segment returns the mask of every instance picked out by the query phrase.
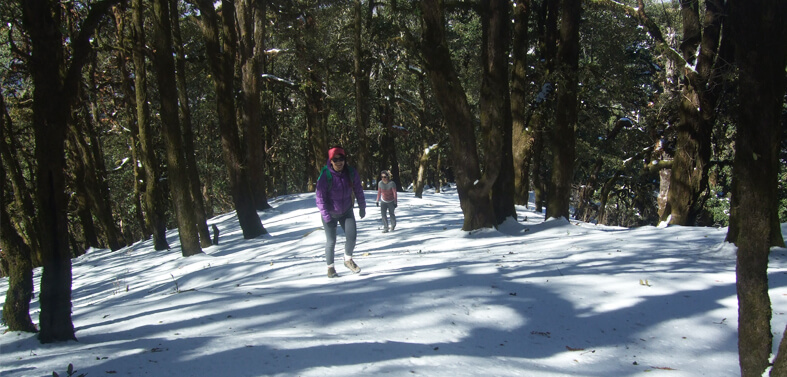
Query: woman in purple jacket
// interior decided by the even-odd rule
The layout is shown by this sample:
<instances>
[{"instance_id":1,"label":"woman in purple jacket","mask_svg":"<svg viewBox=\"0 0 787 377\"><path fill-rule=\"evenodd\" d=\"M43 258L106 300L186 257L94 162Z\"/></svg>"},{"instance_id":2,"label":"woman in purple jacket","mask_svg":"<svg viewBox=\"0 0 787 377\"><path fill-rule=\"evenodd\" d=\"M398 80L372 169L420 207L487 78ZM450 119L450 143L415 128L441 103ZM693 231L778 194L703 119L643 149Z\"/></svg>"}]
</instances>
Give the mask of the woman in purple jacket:
<instances>
[{"instance_id":1,"label":"woman in purple jacket","mask_svg":"<svg viewBox=\"0 0 787 377\"><path fill-rule=\"evenodd\" d=\"M326 236L326 243L325 250L328 269L327 274L329 278L338 277L334 265L334 251L337 233L337 223L341 225L346 235L344 265L354 273L362 271L352 259L352 255L356 242L356 222L353 211L354 199L358 202L360 218L364 218L366 205L365 199L358 172L346 164L346 152L340 147L335 147L328 150L328 163L322 170L316 184L316 203L322 219Z\"/></svg>"}]
</instances>

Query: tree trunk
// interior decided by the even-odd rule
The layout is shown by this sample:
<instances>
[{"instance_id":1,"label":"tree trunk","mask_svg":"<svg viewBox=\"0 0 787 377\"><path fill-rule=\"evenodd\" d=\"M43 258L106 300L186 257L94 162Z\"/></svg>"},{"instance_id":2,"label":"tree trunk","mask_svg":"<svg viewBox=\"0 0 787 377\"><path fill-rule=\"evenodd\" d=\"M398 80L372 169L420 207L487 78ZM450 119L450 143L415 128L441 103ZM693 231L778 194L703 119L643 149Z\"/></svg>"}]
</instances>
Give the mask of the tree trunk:
<instances>
[{"instance_id":1,"label":"tree trunk","mask_svg":"<svg viewBox=\"0 0 787 377\"><path fill-rule=\"evenodd\" d=\"M534 130L533 139L532 162L531 166L533 183L534 199L534 208L536 212L543 213L543 206L545 205L547 195L545 174L546 170L544 164L545 155L544 150L545 136L545 127L540 114L536 113L534 119L531 123Z\"/></svg>"},{"instance_id":2,"label":"tree trunk","mask_svg":"<svg viewBox=\"0 0 787 377\"><path fill-rule=\"evenodd\" d=\"M718 101L721 85L721 71L727 64L724 57L720 53L721 34L722 23L724 12L722 0L706 0L705 27L701 25L699 13L699 0L682 0L681 7L684 40L681 44L681 52L688 65L696 64L696 71L684 67L685 84L679 109L680 120L677 129L676 155L674 159L668 196L668 215L672 224L685 225L695 225L702 212L704 204L709 194L708 175L710 166L712 129L716 119L716 105Z\"/></svg>"},{"instance_id":3,"label":"tree trunk","mask_svg":"<svg viewBox=\"0 0 787 377\"><path fill-rule=\"evenodd\" d=\"M129 124L125 127L130 134L129 143L131 154L133 187L134 219L142 231L142 239L150 239L149 229L145 225L145 219L142 204L144 174L139 165L139 130L135 123L133 115L129 117L124 117ZM126 107L130 109L137 109L136 100L130 73L127 64L128 56L126 52L131 47L127 45L126 30L126 18L127 10L125 4L115 8L114 15L118 42L120 46L116 52L116 64L121 74L121 88ZM132 232L131 237L126 236L126 243L129 247L137 239Z\"/></svg>"},{"instance_id":4,"label":"tree trunk","mask_svg":"<svg viewBox=\"0 0 787 377\"><path fill-rule=\"evenodd\" d=\"M422 198L423 190L425 185L426 177L426 171L429 161L431 148L424 143L422 153L419 159L417 178L414 187L414 196L418 198Z\"/></svg>"},{"instance_id":5,"label":"tree trunk","mask_svg":"<svg viewBox=\"0 0 787 377\"><path fill-rule=\"evenodd\" d=\"M553 168L551 180L552 189L549 195L547 209L547 217L570 219L571 185L573 181L574 167L576 155L576 133L578 114L578 83L579 41L579 26L582 8L580 0L563 0L560 34L560 42L557 55L558 69L562 78L558 84L556 117L554 129L552 134L553 152Z\"/></svg>"},{"instance_id":6,"label":"tree trunk","mask_svg":"<svg viewBox=\"0 0 787 377\"><path fill-rule=\"evenodd\" d=\"M246 144L247 160L247 170L249 177L250 188L256 210L263 210L271 208L266 194L267 184L265 169L266 152L265 147L265 137L261 113L261 60L264 53L262 28L265 20L265 8L260 1L242 0L238 2L239 8L237 12L240 45L239 52L241 71L242 127Z\"/></svg>"},{"instance_id":7,"label":"tree trunk","mask_svg":"<svg viewBox=\"0 0 787 377\"><path fill-rule=\"evenodd\" d=\"M201 247L208 247L212 245L210 233L208 229L205 207L201 192L201 186L197 164L194 144L193 127L186 81L186 72L185 55L180 30L178 2L174 0L169 0L173 41L174 45L177 89L183 129L183 146L185 154L186 170L186 175L189 182L189 192L193 204L192 208L196 222L197 230Z\"/></svg>"},{"instance_id":8,"label":"tree trunk","mask_svg":"<svg viewBox=\"0 0 787 377\"><path fill-rule=\"evenodd\" d=\"M38 332L30 316L30 304L34 293L33 270L30 249L11 224L4 204L0 206L0 247L3 251L3 258L6 263L5 270L8 280L8 288L3 307L2 318L3 322L7 327L8 331Z\"/></svg>"},{"instance_id":9,"label":"tree trunk","mask_svg":"<svg viewBox=\"0 0 787 377\"><path fill-rule=\"evenodd\" d=\"M222 142L222 153L229 173L230 187L239 222L245 239L251 239L267 233L261 222L254 206L254 201L249 188L249 180L244 161L245 154L241 145L235 114L234 89L233 81L234 77L235 43L236 39L234 30L235 20L233 4L227 0L222 0L222 23L223 27L220 33L218 16L211 0L198 0L197 4L201 13L202 30L205 38L206 48L212 71L217 100L217 111ZM220 34L223 36L223 47L220 40Z\"/></svg>"},{"instance_id":10,"label":"tree trunk","mask_svg":"<svg viewBox=\"0 0 787 377\"><path fill-rule=\"evenodd\" d=\"M425 62L425 68L439 106L449 130L457 188L464 217L463 230L468 231L496 226L490 195L494 180L482 179L471 110L458 77L451 60L451 55L445 40L445 29L443 13L440 0L425 0L420 2L423 22L423 38L421 49Z\"/></svg>"},{"instance_id":11,"label":"tree trunk","mask_svg":"<svg viewBox=\"0 0 787 377\"><path fill-rule=\"evenodd\" d=\"M89 192L95 197L92 204L94 213L100 224L107 246L113 251L125 246L125 241L113 214L110 196L109 186L107 182L107 171L104 159L104 154L101 148L102 144L95 128L100 117L98 105L95 100L82 102L89 105L89 111L85 111L83 130L84 135L80 139L87 142L85 152L91 163L94 169L90 173L88 183ZM98 92L95 81L97 75L96 70L95 54L91 54L92 57L89 88L93 94ZM74 124L79 125L79 120L75 120Z\"/></svg>"},{"instance_id":12,"label":"tree trunk","mask_svg":"<svg viewBox=\"0 0 787 377\"><path fill-rule=\"evenodd\" d=\"M514 205L514 171L512 137L512 125L511 104L509 88L508 62L510 38L509 26L510 22L509 2L505 0L491 0L482 2L482 52L481 56L483 68L480 103L482 133L486 144L484 179L494 180L491 196L496 225L502 224L506 219L512 217L516 220L516 211Z\"/></svg>"},{"instance_id":13,"label":"tree trunk","mask_svg":"<svg viewBox=\"0 0 787 377\"><path fill-rule=\"evenodd\" d=\"M512 52L513 62L511 76L511 103L513 160L514 168L514 204L527 206L529 198L530 184L530 165L532 156L533 140L532 132L528 126L525 111L527 106L526 97L528 88L526 72L527 66L528 32L528 22L532 7L531 0L516 2L514 9L513 46Z\"/></svg>"},{"instance_id":14,"label":"tree trunk","mask_svg":"<svg viewBox=\"0 0 787 377\"><path fill-rule=\"evenodd\" d=\"M403 191L402 182L400 174L400 170L396 148L396 141L394 131L394 120L393 103L389 100L381 100L378 112L380 116L380 123L382 126L382 134L380 138L380 149L382 168L390 170L391 181L395 183L397 191ZM394 93L387 93L381 96L385 98L393 98Z\"/></svg>"},{"instance_id":15,"label":"tree trunk","mask_svg":"<svg viewBox=\"0 0 787 377\"><path fill-rule=\"evenodd\" d=\"M545 151L547 140L546 136L549 129L547 121L547 112L552 109L552 105L546 101L547 95L554 86L551 81L554 74L557 58L557 50L559 33L557 23L560 13L560 0L545 0L539 10L538 25L540 50L542 55L540 60L544 61L544 73L542 78L543 82L541 92L545 94L539 108L534 111L530 124L534 125L532 170L535 208L537 212L542 213L548 197L552 195L547 188L548 182L547 176L548 172L545 161L547 157Z\"/></svg>"},{"instance_id":16,"label":"tree trunk","mask_svg":"<svg viewBox=\"0 0 787 377\"><path fill-rule=\"evenodd\" d=\"M0 108L2 111L2 121L0 121L0 135L7 132L8 137L0 137L0 159L2 162L2 168L10 181L16 207L20 209L24 214L35 214L35 206L33 198L27 186L21 169L18 163L17 154L15 148L16 143L11 138L12 121L7 109L2 93L0 93ZM37 237L40 233L37 229L37 224L34 216L24 215L19 218L16 223L20 225L22 234L20 235L31 250L30 257L34 266L42 266L41 252ZM6 192L5 189L1 192Z\"/></svg>"},{"instance_id":17,"label":"tree trunk","mask_svg":"<svg viewBox=\"0 0 787 377\"><path fill-rule=\"evenodd\" d=\"M615 186L622 173L623 172L618 171L611 177L607 181L602 188L600 195L600 201L598 213L597 224L608 225L609 223L606 212L607 203L609 198L610 193Z\"/></svg>"},{"instance_id":18,"label":"tree trunk","mask_svg":"<svg viewBox=\"0 0 787 377\"><path fill-rule=\"evenodd\" d=\"M68 135L74 153L75 169L82 170L75 175L77 187L83 190L85 209L97 219L104 243L98 244L94 240L86 239L93 247L107 247L113 250L119 250L124 244L120 231L113 217L109 197L109 188L102 174L104 170L103 156L97 148L99 143L90 124L89 116L84 112L77 112L85 118L75 118L70 122ZM91 221L83 221L83 226L92 227Z\"/></svg>"},{"instance_id":19,"label":"tree trunk","mask_svg":"<svg viewBox=\"0 0 787 377\"><path fill-rule=\"evenodd\" d=\"M24 26L30 34L32 49L30 68L34 83L33 102L33 119L35 138L35 156L38 168L35 179L36 203L40 233L39 238L43 260L40 301L41 311L39 320L41 328L39 340L43 343L76 339L71 318L71 268L70 251L67 244L66 205L64 176L65 164L64 147L66 123L69 113L68 99L64 92L63 64L64 60L59 3L48 1L30 1L22 4Z\"/></svg>"},{"instance_id":20,"label":"tree trunk","mask_svg":"<svg viewBox=\"0 0 787 377\"><path fill-rule=\"evenodd\" d=\"M355 0L354 4L353 57L355 85L355 120L358 136L358 149L355 160L356 167L359 172L364 187L368 187L371 182L371 178L377 175L374 169L369 166L371 161L371 153L369 147L369 139L367 133L369 121L369 110L368 99L370 90L369 85L370 80L369 77L370 70L369 63L372 59L367 59L362 48L362 31L364 23L361 0Z\"/></svg>"},{"instance_id":21,"label":"tree trunk","mask_svg":"<svg viewBox=\"0 0 787 377\"><path fill-rule=\"evenodd\" d=\"M773 208L778 206L777 188L780 163L778 157L781 138L782 106L787 85L784 73L787 66L787 27L784 20L787 15L787 3L768 0L741 1L733 0L730 4L731 33L735 46L735 60L739 69L739 93L738 124L733 172L733 195L739 199L731 209L733 218L738 222L736 282L739 303L738 340L741 375L745 377L761 376L768 366L772 347L772 334L770 324L772 308L768 292L768 260L773 229L771 225ZM780 352L771 375L786 375L786 356ZM784 338L780 350L784 348Z\"/></svg>"},{"instance_id":22,"label":"tree trunk","mask_svg":"<svg viewBox=\"0 0 787 377\"><path fill-rule=\"evenodd\" d=\"M61 11L59 1L40 1L22 2L22 23L31 40L31 56L29 67L33 82L33 121L37 169L35 173L36 211L38 218L39 242L42 252L43 265L40 297L39 340L43 343L72 340L76 340L71 314L71 288L72 284L71 251L68 246L67 203L65 192L65 134L70 116L70 111L77 94L83 67L91 50L90 39L104 14L117 0L110 0L94 3L81 25L77 29L80 35L69 37L71 55L70 66L65 66Z\"/></svg>"},{"instance_id":23,"label":"tree trunk","mask_svg":"<svg viewBox=\"0 0 787 377\"><path fill-rule=\"evenodd\" d=\"M268 164L268 151L275 150L277 137L280 135L280 126L277 121L275 113L279 108L277 102L277 97L273 89L273 83L266 80L261 83L262 87L261 109L262 123L264 126L264 146L266 153L266 157L265 172L267 192L271 193L275 196L290 193L289 189L288 180L282 180L282 184L278 184L276 178L284 175L282 172L287 169L280 164ZM269 5L267 1L259 2L260 9L260 13L264 16L257 19L258 24L255 30L259 47L262 51L268 51L267 44L267 10ZM267 75L272 65L269 60L268 52L260 55L260 71L263 75Z\"/></svg>"},{"instance_id":24,"label":"tree trunk","mask_svg":"<svg viewBox=\"0 0 787 377\"><path fill-rule=\"evenodd\" d=\"M173 57L172 42L172 27L169 14L169 0L153 0L153 26L154 36L156 76L161 104L161 124L164 131L164 139L166 144L167 166L167 172L169 176L169 188L175 210L175 214L178 224L178 235L180 239L181 254L186 257L202 253L197 228L197 219L194 213L189 185L185 152L183 148L183 135L180 130L180 120L178 116L178 102L177 83L175 77L175 61Z\"/></svg>"},{"instance_id":25,"label":"tree trunk","mask_svg":"<svg viewBox=\"0 0 787 377\"><path fill-rule=\"evenodd\" d=\"M437 159L436 170L438 177L436 180L435 185L435 193L440 193L445 182L444 181L444 176L442 172L442 160L441 155L439 152L437 155Z\"/></svg>"},{"instance_id":26,"label":"tree trunk","mask_svg":"<svg viewBox=\"0 0 787 377\"><path fill-rule=\"evenodd\" d=\"M440 188L440 184L439 179L435 179L435 173L439 174L439 142L430 145L431 140L435 139L435 131L429 122L426 116L427 110L428 96L426 92L427 86L426 77L421 71L416 72L418 79L418 89L421 107L418 112L418 116L419 128L423 131L419 134L424 138L422 144L424 149L419 160L418 173L416 181L414 185L414 195L419 198L422 198L424 187L430 182L435 188L435 192L439 192ZM429 160L436 152L437 156L437 168L430 168Z\"/></svg>"},{"instance_id":27,"label":"tree trunk","mask_svg":"<svg viewBox=\"0 0 787 377\"><path fill-rule=\"evenodd\" d=\"M598 175L601 169L603 162L602 158L597 158L587 182L580 190L579 196L577 199L577 206L575 214L575 219L587 222L589 221L593 212L592 209L593 196L598 179Z\"/></svg>"},{"instance_id":28,"label":"tree trunk","mask_svg":"<svg viewBox=\"0 0 787 377\"><path fill-rule=\"evenodd\" d=\"M175 68L172 45L172 34L169 10L169 0L153 0L154 43L155 48L154 61L157 72L157 80L161 103L160 116L165 140L170 192L174 206L178 226L182 255L186 257L202 253L197 228L197 221L193 210L191 194L184 151L178 111L178 96L176 87Z\"/></svg>"},{"instance_id":29,"label":"tree trunk","mask_svg":"<svg viewBox=\"0 0 787 377\"><path fill-rule=\"evenodd\" d=\"M306 107L307 129L310 148L309 152L311 162L309 178L309 191L314 191L316 187L316 180L320 168L324 165L327 158L328 142L328 135L325 114L325 99L322 80L318 79L315 74L310 74L310 88L305 90ZM318 88L311 88L316 85Z\"/></svg>"},{"instance_id":30,"label":"tree trunk","mask_svg":"<svg viewBox=\"0 0 787 377\"><path fill-rule=\"evenodd\" d=\"M37 332L29 313L34 291L32 256L32 251L13 226L6 207L4 195L12 190L7 186L6 171L4 167L0 172L0 248L4 262L3 271L8 279L8 287L2 313L2 321L7 327L9 331L16 331ZM5 144L6 116L0 122L0 143ZM1 98L0 103L5 110L4 102Z\"/></svg>"},{"instance_id":31,"label":"tree trunk","mask_svg":"<svg viewBox=\"0 0 787 377\"><path fill-rule=\"evenodd\" d=\"M658 171L660 184L659 187L659 193L657 197L658 209L658 214L660 219L665 217L669 195L669 188L671 180L671 169L661 169Z\"/></svg>"},{"instance_id":32,"label":"tree trunk","mask_svg":"<svg viewBox=\"0 0 787 377\"><path fill-rule=\"evenodd\" d=\"M776 356L773 363L773 367L770 374L771 377L787 377L787 342L783 338L779 345L779 347ZM787 325L782 332L782 334L787 333Z\"/></svg>"},{"instance_id":33,"label":"tree trunk","mask_svg":"<svg viewBox=\"0 0 787 377\"><path fill-rule=\"evenodd\" d=\"M296 54L298 62L298 68L303 78L302 90L304 95L307 126L307 135L310 148L308 152L310 164L308 178L308 191L314 191L316 187L316 182L320 169L324 166L327 159L327 151L329 147L327 124L328 109L326 103L327 96L324 69L323 64L314 52L319 50L317 46L317 32L314 17L310 14L305 16L300 35L295 38Z\"/></svg>"},{"instance_id":34,"label":"tree trunk","mask_svg":"<svg viewBox=\"0 0 787 377\"><path fill-rule=\"evenodd\" d=\"M144 24L144 6L142 0L132 0L133 47L134 73L134 81L137 121L141 153L140 154L144 175L145 188L144 193L145 224L148 231L153 237L154 250L168 250L169 246L166 236L166 202L164 198L165 194L160 183L159 169L154 147L153 132L150 122L150 112L148 102L148 94L147 71L145 59L146 51L146 40Z\"/></svg>"},{"instance_id":35,"label":"tree trunk","mask_svg":"<svg viewBox=\"0 0 787 377\"><path fill-rule=\"evenodd\" d=\"M73 133L75 132L71 131L72 136L69 143L72 153L69 153L69 164L73 173L73 192L72 199L73 199L77 217L81 226L82 234L83 248L92 247L99 248L106 247L99 242L96 228L90 208L90 201L84 177L87 173L87 169L79 155L78 147L74 146L75 143Z\"/></svg>"}]
</instances>

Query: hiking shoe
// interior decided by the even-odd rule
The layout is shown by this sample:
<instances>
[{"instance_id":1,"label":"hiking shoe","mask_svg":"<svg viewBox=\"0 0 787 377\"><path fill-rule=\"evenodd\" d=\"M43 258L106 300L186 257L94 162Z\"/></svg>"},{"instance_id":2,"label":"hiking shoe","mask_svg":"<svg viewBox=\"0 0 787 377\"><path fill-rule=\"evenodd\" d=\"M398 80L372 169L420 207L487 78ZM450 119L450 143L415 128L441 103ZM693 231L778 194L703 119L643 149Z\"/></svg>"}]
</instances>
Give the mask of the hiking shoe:
<instances>
[{"instance_id":1,"label":"hiking shoe","mask_svg":"<svg viewBox=\"0 0 787 377\"><path fill-rule=\"evenodd\" d=\"M330 278L335 278L340 276L336 273L336 271L334 267L329 267L328 269L327 276Z\"/></svg>"},{"instance_id":2,"label":"hiking shoe","mask_svg":"<svg viewBox=\"0 0 787 377\"><path fill-rule=\"evenodd\" d=\"M385 229L381 232L383 233L387 233L390 231L387 229Z\"/></svg>"},{"instance_id":3,"label":"hiking shoe","mask_svg":"<svg viewBox=\"0 0 787 377\"><path fill-rule=\"evenodd\" d=\"M344 265L354 273L359 273L361 270L361 268L351 259L344 262Z\"/></svg>"}]
</instances>

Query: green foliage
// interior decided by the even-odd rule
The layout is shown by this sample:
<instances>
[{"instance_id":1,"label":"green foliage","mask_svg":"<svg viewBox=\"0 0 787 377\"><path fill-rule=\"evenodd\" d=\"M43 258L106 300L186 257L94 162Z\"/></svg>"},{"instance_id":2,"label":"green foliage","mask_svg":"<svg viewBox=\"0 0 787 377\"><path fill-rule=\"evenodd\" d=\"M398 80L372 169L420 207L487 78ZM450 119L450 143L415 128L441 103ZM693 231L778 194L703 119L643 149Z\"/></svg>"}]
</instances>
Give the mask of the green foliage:
<instances>
[{"instance_id":1,"label":"green foliage","mask_svg":"<svg viewBox=\"0 0 787 377\"><path fill-rule=\"evenodd\" d=\"M593 185L592 205L596 214L602 199L606 199L608 223L631 226L657 223L656 195L659 189L659 175L648 167L672 158L679 91L675 90L680 76L658 53L651 38L630 16L590 4L584 8L581 29L580 95L575 186ZM353 0L315 1L267 2L264 61L259 69L264 76L261 100L265 133L267 189L269 197L306 191L308 181L317 178L309 168L313 158L309 142L303 88L319 85L326 96L324 114L328 130L328 144L342 144L352 154L359 150L353 53L354 31ZM429 184L434 185L451 165L447 132L423 70L418 46L421 29L417 2L362 2L362 65L369 80L367 137L371 154L368 164L373 171L397 165L404 188L415 179L424 146L440 146L430 157ZM75 114L92 122L100 144L113 214L139 240L145 226L137 221L131 141L137 115L124 91L118 52L124 50L129 77L135 73L128 49L130 12L121 8L117 10L126 27L108 17L100 26L92 43L96 51L84 72L84 102ZM214 84L197 13L189 2L178 1L181 32L186 60L187 92L191 113L198 169L209 215L234 210L219 133ZM31 190L35 168L31 109L32 89L23 56L11 50L12 41L23 53L28 44L18 25L22 16L17 2L3 2L0 14L10 22L0 25L0 85L12 123L5 137L16 149L16 158ZM447 44L469 102L477 117L481 80L481 20L475 9L460 1L445 11ZM713 139L711 191L702 221L723 227L727 222L735 125L731 115L737 102L733 88L725 88ZM533 104L543 85L555 81L545 69L536 9L531 15L528 46L517 46L527 50L528 101ZM681 32L678 2L646 2L646 11L676 45ZM543 126L546 145L542 161L548 171L551 160L548 137L554 110L554 90L539 106L526 109L527 115L538 119L528 127ZM166 171L157 113L159 106L153 62L148 61L149 100L161 171ZM780 220L787 223L787 143L782 143L782 172L779 180ZM69 209L70 228L79 242L81 227L73 203ZM88 0L67 3L71 17L82 17ZM606 182L616 182L606 198L601 198L601 189ZM11 216L17 218L24 213L11 204ZM95 103L96 118L86 109ZM444 172L436 171L438 155ZM595 172L596 161L602 161L601 168Z\"/></svg>"},{"instance_id":2,"label":"green foliage","mask_svg":"<svg viewBox=\"0 0 787 377\"><path fill-rule=\"evenodd\" d=\"M578 160L576 165L575 180L579 185L591 185L595 191L595 205L600 204L601 187L610 180L616 183L610 192L606 209L606 224L633 226L657 223L658 217L655 208L655 195L658 191L657 175L647 169L648 165L660 158L654 152L660 137L659 128L663 128L665 124L658 122L649 123L654 103L659 98L660 82L663 78L663 70L656 58L651 52L653 43L631 17L601 9L585 12L581 32L583 49L580 58L580 103L579 123L576 131ZM598 159L603 162L599 171L594 171ZM597 182L590 182L595 175Z\"/></svg>"},{"instance_id":3,"label":"green foliage","mask_svg":"<svg viewBox=\"0 0 787 377\"><path fill-rule=\"evenodd\" d=\"M730 198L727 196L720 196L717 192L712 192L710 198L706 201L705 206L706 217L709 218L705 221L709 224L717 227L725 227L729 225L730 205Z\"/></svg>"}]
</instances>

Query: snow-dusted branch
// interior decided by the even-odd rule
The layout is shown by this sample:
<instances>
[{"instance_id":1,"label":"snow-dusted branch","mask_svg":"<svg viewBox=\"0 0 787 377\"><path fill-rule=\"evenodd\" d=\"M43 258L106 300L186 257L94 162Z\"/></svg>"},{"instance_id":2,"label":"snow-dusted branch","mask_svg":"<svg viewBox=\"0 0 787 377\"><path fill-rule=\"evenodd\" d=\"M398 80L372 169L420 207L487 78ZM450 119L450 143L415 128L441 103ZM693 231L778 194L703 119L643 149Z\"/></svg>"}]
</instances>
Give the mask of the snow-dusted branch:
<instances>
[{"instance_id":1,"label":"snow-dusted branch","mask_svg":"<svg viewBox=\"0 0 787 377\"><path fill-rule=\"evenodd\" d=\"M291 80L279 77L274 75L268 74L262 74L261 77L262 79L272 83L276 83L279 84L284 85L291 88L297 88L298 86L299 85Z\"/></svg>"}]
</instances>

